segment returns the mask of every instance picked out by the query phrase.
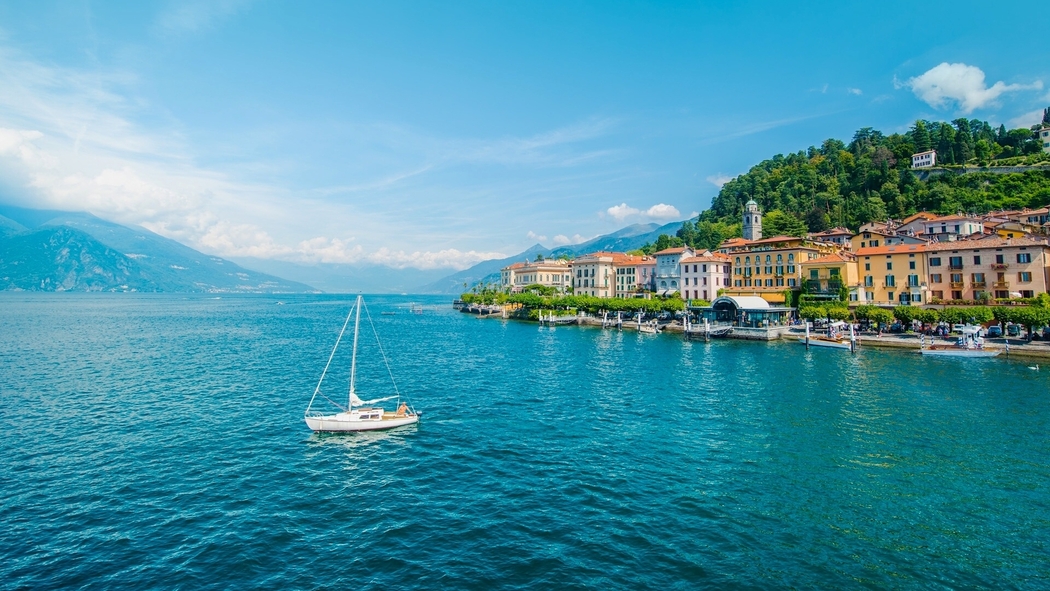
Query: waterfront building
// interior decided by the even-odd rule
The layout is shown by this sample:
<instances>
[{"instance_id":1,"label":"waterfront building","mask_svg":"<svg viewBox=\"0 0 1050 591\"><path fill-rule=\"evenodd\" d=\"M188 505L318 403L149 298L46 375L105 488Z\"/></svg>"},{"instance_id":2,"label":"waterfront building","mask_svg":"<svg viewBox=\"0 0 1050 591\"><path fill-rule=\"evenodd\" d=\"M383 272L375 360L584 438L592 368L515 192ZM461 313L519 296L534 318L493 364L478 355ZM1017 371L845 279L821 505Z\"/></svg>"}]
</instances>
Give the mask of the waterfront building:
<instances>
[{"instance_id":1,"label":"waterfront building","mask_svg":"<svg viewBox=\"0 0 1050 591\"><path fill-rule=\"evenodd\" d=\"M705 251L696 256L681 259L682 277L681 293L684 300L690 301L700 299L710 301L717 296L720 290L730 286L731 276L731 258L726 255L712 253L711 251Z\"/></svg>"},{"instance_id":2,"label":"waterfront building","mask_svg":"<svg viewBox=\"0 0 1050 591\"><path fill-rule=\"evenodd\" d=\"M653 255L656 261L656 271L655 282L657 295L668 296L680 290L681 286L681 259L694 256L694 252L689 246L669 248L657 252Z\"/></svg>"},{"instance_id":3,"label":"waterfront building","mask_svg":"<svg viewBox=\"0 0 1050 591\"><path fill-rule=\"evenodd\" d=\"M1037 294L1046 292L1049 283L1050 249L1045 239L1023 238L1015 239L992 236L976 240L964 240L929 245L926 252L930 297L942 300L980 300L986 298L1033 297Z\"/></svg>"},{"instance_id":4,"label":"waterfront building","mask_svg":"<svg viewBox=\"0 0 1050 591\"><path fill-rule=\"evenodd\" d=\"M542 259L544 260L515 263L501 269L501 289L515 293L521 292L526 286L537 284L547 287L553 287L560 293L564 293L571 283L569 262L561 259Z\"/></svg>"},{"instance_id":5,"label":"waterfront building","mask_svg":"<svg viewBox=\"0 0 1050 591\"><path fill-rule=\"evenodd\" d=\"M581 295L589 295L597 297L609 298L614 297L616 289L616 262L621 253L601 252L596 252L578 257L571 263L571 271L574 293Z\"/></svg>"},{"instance_id":6,"label":"waterfront building","mask_svg":"<svg viewBox=\"0 0 1050 591\"><path fill-rule=\"evenodd\" d=\"M806 234L810 240L834 244L843 249L851 249L852 245L851 241L853 234L849 229L842 227L835 227L826 231Z\"/></svg>"},{"instance_id":7,"label":"waterfront building","mask_svg":"<svg viewBox=\"0 0 1050 591\"><path fill-rule=\"evenodd\" d=\"M733 326L733 334L738 337L769 340L778 338L787 332L791 317L794 311L792 308L772 305L763 298L756 296L730 296L724 295L716 298L708 307L689 307L690 313L696 315L700 324L706 319L709 326Z\"/></svg>"},{"instance_id":8,"label":"waterfront building","mask_svg":"<svg viewBox=\"0 0 1050 591\"><path fill-rule=\"evenodd\" d=\"M917 153L912 155L912 168L928 168L936 166L936 151L934 150Z\"/></svg>"},{"instance_id":9,"label":"waterfront building","mask_svg":"<svg viewBox=\"0 0 1050 591\"><path fill-rule=\"evenodd\" d=\"M801 262L804 292L815 300L839 300L841 288L846 287L848 291L847 299L851 305L856 304L867 303L865 291L861 283L858 268L857 255L847 252L839 252L825 255L815 259Z\"/></svg>"},{"instance_id":10,"label":"waterfront building","mask_svg":"<svg viewBox=\"0 0 1050 591\"><path fill-rule=\"evenodd\" d=\"M762 237L762 214L757 203L752 199L745 204L742 221L743 225L743 238L749 241L760 240Z\"/></svg>"},{"instance_id":11,"label":"waterfront building","mask_svg":"<svg viewBox=\"0 0 1050 591\"><path fill-rule=\"evenodd\" d=\"M656 262L654 258L646 256L639 256L615 253L613 263L615 278L615 284L614 297L623 298L628 298L645 291L652 291L655 277Z\"/></svg>"},{"instance_id":12,"label":"waterfront building","mask_svg":"<svg viewBox=\"0 0 1050 591\"><path fill-rule=\"evenodd\" d=\"M962 237L970 236L974 234L984 234L984 224L982 220L962 215L950 215L929 219L923 222L923 237L929 240L934 240L942 242L956 240Z\"/></svg>"},{"instance_id":13,"label":"waterfront building","mask_svg":"<svg viewBox=\"0 0 1050 591\"><path fill-rule=\"evenodd\" d=\"M1042 146L1042 150L1046 153L1050 153L1050 124L1043 124L1036 132L1038 139Z\"/></svg>"},{"instance_id":14,"label":"waterfront building","mask_svg":"<svg viewBox=\"0 0 1050 591\"><path fill-rule=\"evenodd\" d=\"M857 250L858 272L861 278L866 303L886 306L907 305L922 305L927 298L923 293L928 289L925 254L928 244L899 244L892 246L869 247Z\"/></svg>"},{"instance_id":15,"label":"waterfront building","mask_svg":"<svg viewBox=\"0 0 1050 591\"><path fill-rule=\"evenodd\" d=\"M834 245L811 241L805 238L785 236L750 241L741 238L729 239L720 246L717 252L732 257L732 285L724 291L724 295L737 296L756 295L772 303L784 303L784 291L801 287L801 262L818 258L823 255L836 252L838 248Z\"/></svg>"}]
</instances>

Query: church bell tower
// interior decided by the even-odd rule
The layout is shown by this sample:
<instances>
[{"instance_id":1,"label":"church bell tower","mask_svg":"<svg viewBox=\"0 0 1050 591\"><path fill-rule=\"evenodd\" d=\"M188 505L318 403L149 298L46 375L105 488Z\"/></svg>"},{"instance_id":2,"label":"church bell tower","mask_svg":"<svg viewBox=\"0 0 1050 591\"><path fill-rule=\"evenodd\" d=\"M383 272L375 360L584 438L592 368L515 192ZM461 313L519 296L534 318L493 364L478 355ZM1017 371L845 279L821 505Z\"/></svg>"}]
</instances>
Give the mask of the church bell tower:
<instances>
[{"instance_id":1,"label":"church bell tower","mask_svg":"<svg viewBox=\"0 0 1050 591\"><path fill-rule=\"evenodd\" d=\"M743 215L743 238L750 241L762 239L762 216L757 203L753 200L749 200L745 205Z\"/></svg>"}]
</instances>

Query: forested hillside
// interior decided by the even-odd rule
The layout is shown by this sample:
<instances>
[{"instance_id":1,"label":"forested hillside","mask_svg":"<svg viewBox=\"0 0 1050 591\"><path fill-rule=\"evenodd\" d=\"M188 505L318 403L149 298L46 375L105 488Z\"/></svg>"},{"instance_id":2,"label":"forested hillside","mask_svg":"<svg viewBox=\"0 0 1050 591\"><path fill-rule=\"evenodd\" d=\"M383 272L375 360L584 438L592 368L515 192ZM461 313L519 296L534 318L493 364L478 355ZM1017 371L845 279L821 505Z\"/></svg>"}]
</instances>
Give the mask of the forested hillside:
<instances>
[{"instance_id":1,"label":"forested hillside","mask_svg":"<svg viewBox=\"0 0 1050 591\"><path fill-rule=\"evenodd\" d=\"M995 129L984 121L962 118L949 122L917 121L907 133L886 135L872 128L859 129L849 143L830 138L817 147L765 160L724 185L709 209L683 227L671 243L687 243L700 248L714 248L724 239L740 235L740 219L744 204L750 199L757 201L764 213L763 234L770 237L778 234L799 235L839 226L855 229L866 222L894 217L901 218L921 210L947 214L959 212L982 213L999 209L1037 208L1050 204L1050 155L1042 153L1041 144L1032 129ZM911 169L911 154L936 148L938 163L948 169L922 182ZM1034 166L1026 171L1010 173L968 172L963 167ZM1050 108L1044 114L1044 121L1050 124Z\"/></svg>"}]
</instances>

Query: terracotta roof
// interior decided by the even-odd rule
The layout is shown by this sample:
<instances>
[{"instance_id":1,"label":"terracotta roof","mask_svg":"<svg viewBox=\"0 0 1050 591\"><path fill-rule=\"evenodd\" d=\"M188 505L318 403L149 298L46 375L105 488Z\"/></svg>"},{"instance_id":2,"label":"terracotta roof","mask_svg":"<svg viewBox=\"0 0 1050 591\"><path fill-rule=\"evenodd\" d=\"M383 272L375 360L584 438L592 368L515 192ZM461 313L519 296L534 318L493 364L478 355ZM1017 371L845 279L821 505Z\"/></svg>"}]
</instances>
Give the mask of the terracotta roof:
<instances>
[{"instance_id":1,"label":"terracotta roof","mask_svg":"<svg viewBox=\"0 0 1050 591\"><path fill-rule=\"evenodd\" d=\"M898 245L860 248L855 254L858 256L882 255L889 254L906 254L920 252L930 249L928 244L902 244Z\"/></svg>"},{"instance_id":2,"label":"terracotta roof","mask_svg":"<svg viewBox=\"0 0 1050 591\"><path fill-rule=\"evenodd\" d=\"M1022 246L1031 246L1048 247L1048 243L1045 239L1027 238L1003 238L994 234L983 238L968 240L961 240L931 244L926 247L927 251L969 250L983 248L992 248Z\"/></svg>"},{"instance_id":3,"label":"terracotta roof","mask_svg":"<svg viewBox=\"0 0 1050 591\"><path fill-rule=\"evenodd\" d=\"M925 211L921 211L905 218L901 221L901 225L907 224L919 219L929 220L937 217L937 215L930 212Z\"/></svg>"},{"instance_id":4,"label":"terracotta roof","mask_svg":"<svg viewBox=\"0 0 1050 591\"><path fill-rule=\"evenodd\" d=\"M688 257L681 259L681 263L708 262L730 262L732 258L728 255L716 254L711 254L711 255Z\"/></svg>"},{"instance_id":5,"label":"terracotta roof","mask_svg":"<svg viewBox=\"0 0 1050 591\"><path fill-rule=\"evenodd\" d=\"M814 237L826 236L847 235L853 235L853 232L846 228L840 227L836 227L821 232L815 233L810 233L809 236Z\"/></svg>"},{"instance_id":6,"label":"terracotta roof","mask_svg":"<svg viewBox=\"0 0 1050 591\"><path fill-rule=\"evenodd\" d=\"M684 253L687 249L687 247L674 247L668 248L654 253L654 256L658 255L662 255L679 254Z\"/></svg>"}]
</instances>

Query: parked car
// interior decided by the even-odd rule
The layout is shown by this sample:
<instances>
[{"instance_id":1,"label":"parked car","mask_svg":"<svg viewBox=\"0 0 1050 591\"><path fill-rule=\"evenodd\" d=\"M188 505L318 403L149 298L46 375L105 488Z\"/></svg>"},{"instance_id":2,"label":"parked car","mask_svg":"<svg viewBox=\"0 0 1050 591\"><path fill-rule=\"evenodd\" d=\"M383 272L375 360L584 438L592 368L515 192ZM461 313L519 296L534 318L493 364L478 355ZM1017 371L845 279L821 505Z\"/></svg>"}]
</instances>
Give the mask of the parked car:
<instances>
[{"instance_id":1,"label":"parked car","mask_svg":"<svg viewBox=\"0 0 1050 591\"><path fill-rule=\"evenodd\" d=\"M1003 335L1003 331L1001 326L997 325L994 325L987 328L987 338L1001 338Z\"/></svg>"},{"instance_id":2,"label":"parked car","mask_svg":"<svg viewBox=\"0 0 1050 591\"><path fill-rule=\"evenodd\" d=\"M1050 340L1050 326L1046 326L1041 330L1043 340Z\"/></svg>"},{"instance_id":3,"label":"parked car","mask_svg":"<svg viewBox=\"0 0 1050 591\"><path fill-rule=\"evenodd\" d=\"M1017 324L1011 324L1007 324L1007 334L1012 337L1017 337L1021 335L1021 326Z\"/></svg>"},{"instance_id":4,"label":"parked car","mask_svg":"<svg viewBox=\"0 0 1050 591\"><path fill-rule=\"evenodd\" d=\"M899 333L904 332L904 326L899 322L895 322L890 326L889 331L893 333Z\"/></svg>"}]
</instances>

